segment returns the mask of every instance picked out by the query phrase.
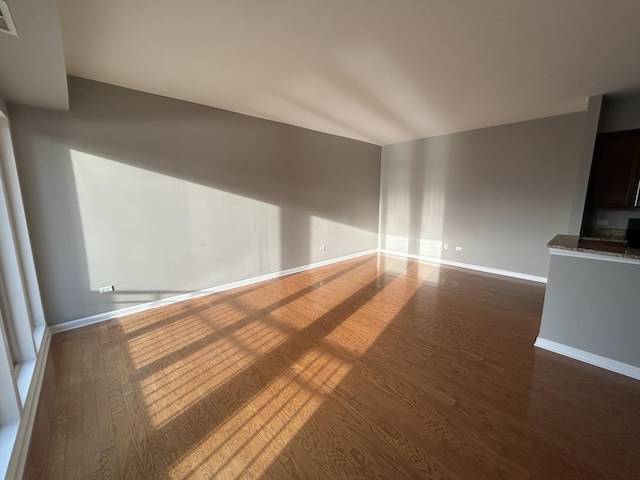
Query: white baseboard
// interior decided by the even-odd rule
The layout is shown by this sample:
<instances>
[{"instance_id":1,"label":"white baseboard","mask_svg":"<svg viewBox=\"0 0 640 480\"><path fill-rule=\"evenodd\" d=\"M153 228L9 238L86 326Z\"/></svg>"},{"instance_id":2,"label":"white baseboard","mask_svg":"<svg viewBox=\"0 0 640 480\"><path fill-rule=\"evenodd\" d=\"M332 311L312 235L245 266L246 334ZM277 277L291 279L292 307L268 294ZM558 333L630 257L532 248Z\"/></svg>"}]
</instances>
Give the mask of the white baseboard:
<instances>
[{"instance_id":1,"label":"white baseboard","mask_svg":"<svg viewBox=\"0 0 640 480\"><path fill-rule=\"evenodd\" d=\"M556 353L602 368L608 370L636 379L640 380L640 367L638 367L595 354L546 339L538 337L534 344L537 347Z\"/></svg>"},{"instance_id":2,"label":"white baseboard","mask_svg":"<svg viewBox=\"0 0 640 480\"><path fill-rule=\"evenodd\" d=\"M50 326L50 333L53 334L86 326L141 312L195 298L261 282L355 258L370 254L380 253L467 269L492 274L542 283L547 283L547 278L528 274L457 262L405 253L386 249L373 249L285 270L226 284L143 304L82 318Z\"/></svg>"},{"instance_id":3,"label":"white baseboard","mask_svg":"<svg viewBox=\"0 0 640 480\"><path fill-rule=\"evenodd\" d=\"M412 254L396 251L384 249L380 249L380 253L381 253L433 263L456 267L497 275L526 280L541 283L547 283L547 278L524 273L517 272L470 264L446 260L434 257L429 257Z\"/></svg>"},{"instance_id":4,"label":"white baseboard","mask_svg":"<svg viewBox=\"0 0 640 480\"><path fill-rule=\"evenodd\" d=\"M51 334L74 329L118 318L123 316L141 312L191 299L257 283L308 270L367 255L378 253L378 249L373 249L331 259L306 265L259 276L197 291L143 304L91 316L55 325L49 327Z\"/></svg>"},{"instance_id":5,"label":"white baseboard","mask_svg":"<svg viewBox=\"0 0 640 480\"><path fill-rule=\"evenodd\" d=\"M45 328L43 334L40 348L38 352L30 384L23 409L13 449L6 474L6 479L18 479L23 477L29 447L40 395L48 354L51 336L49 329Z\"/></svg>"}]
</instances>

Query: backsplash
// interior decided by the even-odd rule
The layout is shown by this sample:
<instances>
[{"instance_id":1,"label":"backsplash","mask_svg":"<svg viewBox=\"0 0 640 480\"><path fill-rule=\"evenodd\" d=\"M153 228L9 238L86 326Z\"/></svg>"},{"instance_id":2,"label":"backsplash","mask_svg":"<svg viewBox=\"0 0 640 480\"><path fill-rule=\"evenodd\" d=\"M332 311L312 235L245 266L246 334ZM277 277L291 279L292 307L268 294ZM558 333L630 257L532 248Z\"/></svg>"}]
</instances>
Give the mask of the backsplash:
<instances>
[{"instance_id":1,"label":"backsplash","mask_svg":"<svg viewBox=\"0 0 640 480\"><path fill-rule=\"evenodd\" d=\"M621 229L601 227L591 227L585 226L582 233L582 237L593 238L623 241L627 239L627 229Z\"/></svg>"},{"instance_id":2,"label":"backsplash","mask_svg":"<svg viewBox=\"0 0 640 480\"><path fill-rule=\"evenodd\" d=\"M583 219L583 229L591 228L620 229L626 230L628 227L628 220L631 218L640 218L640 209L626 210L616 210L595 209L591 210L586 210Z\"/></svg>"}]
</instances>

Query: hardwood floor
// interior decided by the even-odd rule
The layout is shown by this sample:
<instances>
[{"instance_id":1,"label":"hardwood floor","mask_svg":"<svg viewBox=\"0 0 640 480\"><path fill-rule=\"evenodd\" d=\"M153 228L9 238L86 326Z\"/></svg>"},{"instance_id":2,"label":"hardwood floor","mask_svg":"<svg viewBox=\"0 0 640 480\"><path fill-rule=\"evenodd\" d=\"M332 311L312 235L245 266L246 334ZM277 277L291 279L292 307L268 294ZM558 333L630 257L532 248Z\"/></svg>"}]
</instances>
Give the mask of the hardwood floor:
<instances>
[{"instance_id":1,"label":"hardwood floor","mask_svg":"<svg viewBox=\"0 0 640 480\"><path fill-rule=\"evenodd\" d=\"M532 347L539 325L545 286L390 257L372 255L53 336L24 478L151 478L282 479L295 478L556 479L640 478L640 382Z\"/></svg>"}]
</instances>

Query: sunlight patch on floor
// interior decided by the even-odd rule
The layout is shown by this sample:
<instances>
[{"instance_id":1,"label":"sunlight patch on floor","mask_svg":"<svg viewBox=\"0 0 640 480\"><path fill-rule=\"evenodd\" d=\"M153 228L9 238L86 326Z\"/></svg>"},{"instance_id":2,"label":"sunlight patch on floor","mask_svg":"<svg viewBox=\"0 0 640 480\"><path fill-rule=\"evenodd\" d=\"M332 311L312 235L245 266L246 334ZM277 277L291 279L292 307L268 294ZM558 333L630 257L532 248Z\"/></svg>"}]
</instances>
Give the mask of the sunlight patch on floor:
<instances>
[{"instance_id":1,"label":"sunlight patch on floor","mask_svg":"<svg viewBox=\"0 0 640 480\"><path fill-rule=\"evenodd\" d=\"M351 370L358 357L366 352L390 323L403 306L385 308L376 320L368 320L366 310L361 308L346 318L323 339L291 364L247 402L235 411L171 467L171 476L177 478L256 478L263 474L274 461L287 462L286 447L312 419L315 412L336 390ZM363 322L367 322L367 335L361 343L353 343L353 332ZM337 295L341 301L356 292L352 291ZM393 280L377 293L381 294ZM288 358L278 358L286 363ZM376 295L371 301L376 302Z\"/></svg>"},{"instance_id":2,"label":"sunlight patch on floor","mask_svg":"<svg viewBox=\"0 0 640 480\"><path fill-rule=\"evenodd\" d=\"M202 318L202 322L194 322L194 315L187 311L183 318L173 321L166 325L135 337L128 341L130 357L134 367L138 369L162 360L182 350L192 343L197 342L221 329L245 318L247 314L229 304L225 304L201 311L195 310L197 318Z\"/></svg>"},{"instance_id":3,"label":"sunlight patch on floor","mask_svg":"<svg viewBox=\"0 0 640 480\"><path fill-rule=\"evenodd\" d=\"M283 331L258 321L254 321L187 355L177 362L172 362L170 357L166 360L169 364L141 382L141 389L152 425L156 427L160 427L205 396L214 391L268 352L284 342L289 336Z\"/></svg>"},{"instance_id":4,"label":"sunlight patch on floor","mask_svg":"<svg viewBox=\"0 0 640 480\"><path fill-rule=\"evenodd\" d=\"M384 294L394 288L394 284L390 284L382 291L377 295L375 299L361 308L338 328L325 337L325 341L337 348L356 356L360 356L370 349L375 341L389 325L400 311L403 307L391 303L379 301Z\"/></svg>"},{"instance_id":5,"label":"sunlight patch on floor","mask_svg":"<svg viewBox=\"0 0 640 480\"><path fill-rule=\"evenodd\" d=\"M251 478L261 475L311 417L322 403L324 398L349 372L351 365L336 359L330 355L314 349L306 354L285 373L277 378L172 467L171 474L177 478L196 478L209 477L240 478L244 475Z\"/></svg>"}]
</instances>

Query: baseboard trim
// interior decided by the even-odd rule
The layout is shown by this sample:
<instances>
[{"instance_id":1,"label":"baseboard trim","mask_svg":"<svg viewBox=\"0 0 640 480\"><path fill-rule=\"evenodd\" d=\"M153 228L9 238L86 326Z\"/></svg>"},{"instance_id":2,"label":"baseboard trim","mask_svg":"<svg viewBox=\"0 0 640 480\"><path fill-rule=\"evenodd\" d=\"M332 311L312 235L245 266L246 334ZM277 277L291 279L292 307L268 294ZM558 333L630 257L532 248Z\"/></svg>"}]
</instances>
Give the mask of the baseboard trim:
<instances>
[{"instance_id":1,"label":"baseboard trim","mask_svg":"<svg viewBox=\"0 0 640 480\"><path fill-rule=\"evenodd\" d=\"M377 248L343 256L323 261L292 268L243 280L201 290L164 299L91 316L86 317L55 325L49 327L51 335L53 334L78 328L149 310L160 307L173 304L207 295L245 286L305 271L343 261L357 258L366 255L379 253Z\"/></svg>"},{"instance_id":2,"label":"baseboard trim","mask_svg":"<svg viewBox=\"0 0 640 480\"><path fill-rule=\"evenodd\" d=\"M547 278L524 273L517 272L470 264L446 260L433 257L429 257L385 249L380 249L380 253L414 259L416 260L439 264L461 268L497 275L525 280L540 283L547 283Z\"/></svg>"},{"instance_id":3,"label":"baseboard trim","mask_svg":"<svg viewBox=\"0 0 640 480\"><path fill-rule=\"evenodd\" d=\"M302 266L284 270L222 285L143 304L103 313L74 320L55 325L49 327L50 333L53 334L107 321L124 316L133 314L215 293L249 285L320 267L366 255L380 253L450 266L497 275L541 283L547 283L547 278L523 273L457 262L384 249L372 249Z\"/></svg>"},{"instance_id":4,"label":"baseboard trim","mask_svg":"<svg viewBox=\"0 0 640 480\"><path fill-rule=\"evenodd\" d=\"M47 360L51 337L51 333L49 328L45 328L43 334L40 348L38 352L30 385L27 395L20 421L13 450L10 458L6 475L7 479L14 478L18 479L23 477L29 447L36 415Z\"/></svg>"},{"instance_id":5,"label":"baseboard trim","mask_svg":"<svg viewBox=\"0 0 640 480\"><path fill-rule=\"evenodd\" d=\"M638 367L585 351L556 342L538 337L534 344L537 347L578 360L604 369L630 377L635 379L640 380L640 367Z\"/></svg>"}]
</instances>

